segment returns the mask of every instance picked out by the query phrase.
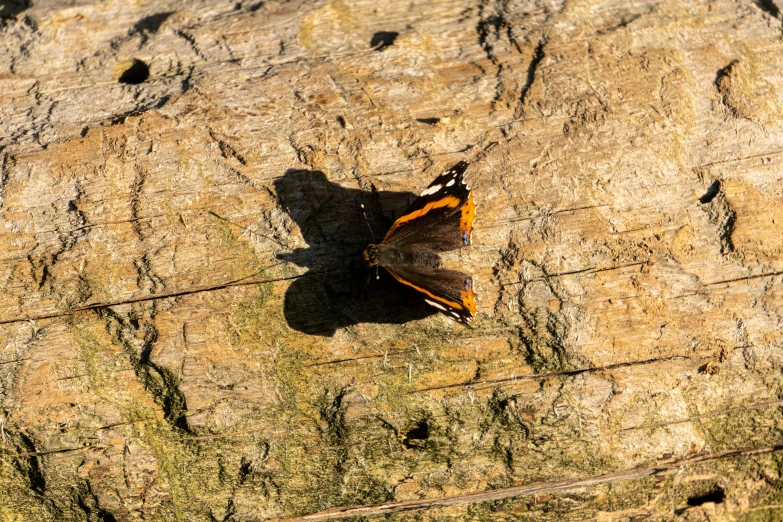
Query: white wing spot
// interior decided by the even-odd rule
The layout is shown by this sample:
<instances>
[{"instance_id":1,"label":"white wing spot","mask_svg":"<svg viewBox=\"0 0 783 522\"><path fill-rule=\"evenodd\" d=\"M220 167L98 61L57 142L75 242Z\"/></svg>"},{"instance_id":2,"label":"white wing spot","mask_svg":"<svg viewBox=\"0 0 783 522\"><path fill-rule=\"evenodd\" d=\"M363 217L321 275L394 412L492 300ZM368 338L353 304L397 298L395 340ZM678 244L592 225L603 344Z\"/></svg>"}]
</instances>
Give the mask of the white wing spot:
<instances>
[{"instance_id":1,"label":"white wing spot","mask_svg":"<svg viewBox=\"0 0 783 522\"><path fill-rule=\"evenodd\" d=\"M428 304L438 309L443 311L447 311L447 308L436 302L425 298L424 301Z\"/></svg>"},{"instance_id":2,"label":"white wing spot","mask_svg":"<svg viewBox=\"0 0 783 522\"><path fill-rule=\"evenodd\" d=\"M455 179L452 179L444 186L448 187L453 186L455 183Z\"/></svg>"},{"instance_id":3,"label":"white wing spot","mask_svg":"<svg viewBox=\"0 0 783 522\"><path fill-rule=\"evenodd\" d=\"M435 193L442 188L442 185L434 185L430 187L429 187L421 193L421 196L427 196Z\"/></svg>"}]
</instances>

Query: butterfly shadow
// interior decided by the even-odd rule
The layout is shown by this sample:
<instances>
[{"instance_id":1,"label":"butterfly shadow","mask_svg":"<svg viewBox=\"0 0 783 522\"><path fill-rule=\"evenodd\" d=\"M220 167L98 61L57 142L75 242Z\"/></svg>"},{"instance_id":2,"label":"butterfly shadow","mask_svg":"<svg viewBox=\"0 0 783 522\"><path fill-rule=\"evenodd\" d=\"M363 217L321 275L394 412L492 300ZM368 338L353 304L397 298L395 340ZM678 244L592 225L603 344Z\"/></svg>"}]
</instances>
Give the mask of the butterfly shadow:
<instances>
[{"instance_id":1,"label":"butterfly shadow","mask_svg":"<svg viewBox=\"0 0 783 522\"><path fill-rule=\"evenodd\" d=\"M308 269L307 273L289 286L284 299L284 315L290 328L312 335L333 336L337 329L361 323L399 324L433 315L435 311L424 303L420 294L398 282L384 270L371 269L366 266L362 254L367 245L380 240L396 218L404 212L417 195L409 192L369 191L345 188L329 181L322 171L289 169L273 182L279 202L297 224L308 247L295 249L289 253L278 254L278 258ZM365 209L372 233L362 213L361 204Z\"/></svg>"}]
</instances>

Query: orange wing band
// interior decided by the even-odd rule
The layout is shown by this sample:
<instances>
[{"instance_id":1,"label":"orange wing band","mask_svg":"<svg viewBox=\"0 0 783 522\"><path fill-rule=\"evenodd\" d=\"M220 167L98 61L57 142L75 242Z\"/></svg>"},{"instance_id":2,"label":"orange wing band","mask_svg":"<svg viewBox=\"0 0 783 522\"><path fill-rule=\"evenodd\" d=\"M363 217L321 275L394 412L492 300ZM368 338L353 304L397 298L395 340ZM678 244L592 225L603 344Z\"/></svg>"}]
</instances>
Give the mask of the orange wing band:
<instances>
[{"instance_id":1,"label":"orange wing band","mask_svg":"<svg viewBox=\"0 0 783 522\"><path fill-rule=\"evenodd\" d=\"M471 314L473 316L475 316L477 309L475 298L472 288L467 291L461 291L461 298L464 303L462 307L467 309Z\"/></svg>"},{"instance_id":2,"label":"orange wing band","mask_svg":"<svg viewBox=\"0 0 783 522\"><path fill-rule=\"evenodd\" d=\"M463 244L470 245L471 241L473 222L476 215L476 205L473 198L473 193L471 190L467 203L462 208L462 213L460 221L460 235L463 239Z\"/></svg>"},{"instance_id":3,"label":"orange wing band","mask_svg":"<svg viewBox=\"0 0 783 522\"><path fill-rule=\"evenodd\" d=\"M443 303L456 309L464 309L465 307L460 303L454 302L435 295L428 291L411 283L411 282L405 280L392 271L390 271L391 275L400 282L406 285L411 287L420 292L439 302Z\"/></svg>"},{"instance_id":4,"label":"orange wing band","mask_svg":"<svg viewBox=\"0 0 783 522\"><path fill-rule=\"evenodd\" d=\"M453 196L449 196L429 203L421 209L402 216L396 221L387 233L382 242L384 242L401 226L425 214L434 209L443 207L450 208L457 208L460 203L460 199Z\"/></svg>"}]
</instances>

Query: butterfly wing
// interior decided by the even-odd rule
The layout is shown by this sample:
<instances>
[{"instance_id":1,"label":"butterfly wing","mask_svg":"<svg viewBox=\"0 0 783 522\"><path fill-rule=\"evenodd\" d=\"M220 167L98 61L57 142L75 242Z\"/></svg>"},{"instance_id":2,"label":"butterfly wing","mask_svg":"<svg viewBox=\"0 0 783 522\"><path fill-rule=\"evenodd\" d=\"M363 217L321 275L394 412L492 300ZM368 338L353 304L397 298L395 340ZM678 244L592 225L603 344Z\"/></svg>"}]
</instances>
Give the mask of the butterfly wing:
<instances>
[{"instance_id":1,"label":"butterfly wing","mask_svg":"<svg viewBox=\"0 0 783 522\"><path fill-rule=\"evenodd\" d=\"M397 264L393 266L383 266L387 271L400 282L424 294L425 302L455 319L465 323L472 321L477 311L471 277L458 271L406 264Z\"/></svg>"},{"instance_id":2,"label":"butterfly wing","mask_svg":"<svg viewBox=\"0 0 783 522\"><path fill-rule=\"evenodd\" d=\"M469 164L462 160L433 181L412 204L408 210L393 224L382 241L385 244L425 244L434 251L446 251L470 245L474 218L476 209L472 192L465 184L463 176Z\"/></svg>"}]
</instances>

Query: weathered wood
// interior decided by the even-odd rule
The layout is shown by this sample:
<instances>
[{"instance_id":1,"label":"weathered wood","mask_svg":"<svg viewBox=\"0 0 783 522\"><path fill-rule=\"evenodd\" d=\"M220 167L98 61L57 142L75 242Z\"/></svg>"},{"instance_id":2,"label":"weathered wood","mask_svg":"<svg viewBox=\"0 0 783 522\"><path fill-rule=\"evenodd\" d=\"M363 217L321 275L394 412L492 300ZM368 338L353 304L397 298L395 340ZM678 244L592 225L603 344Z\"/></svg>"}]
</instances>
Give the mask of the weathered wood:
<instances>
[{"instance_id":1,"label":"weathered wood","mask_svg":"<svg viewBox=\"0 0 783 522\"><path fill-rule=\"evenodd\" d=\"M783 288L782 18L777 0L621 2L617 1L255 2L18 2L0 6L0 245L0 520L256 520L363 516L395 519L694 520L783 518L780 487ZM449 257L475 276L480 313L473 329L448 321L386 276L364 288L367 275L357 255L371 236L358 207L362 202L378 235L439 172L493 142L498 144L467 172L479 206L473 246Z\"/></svg>"}]
</instances>

